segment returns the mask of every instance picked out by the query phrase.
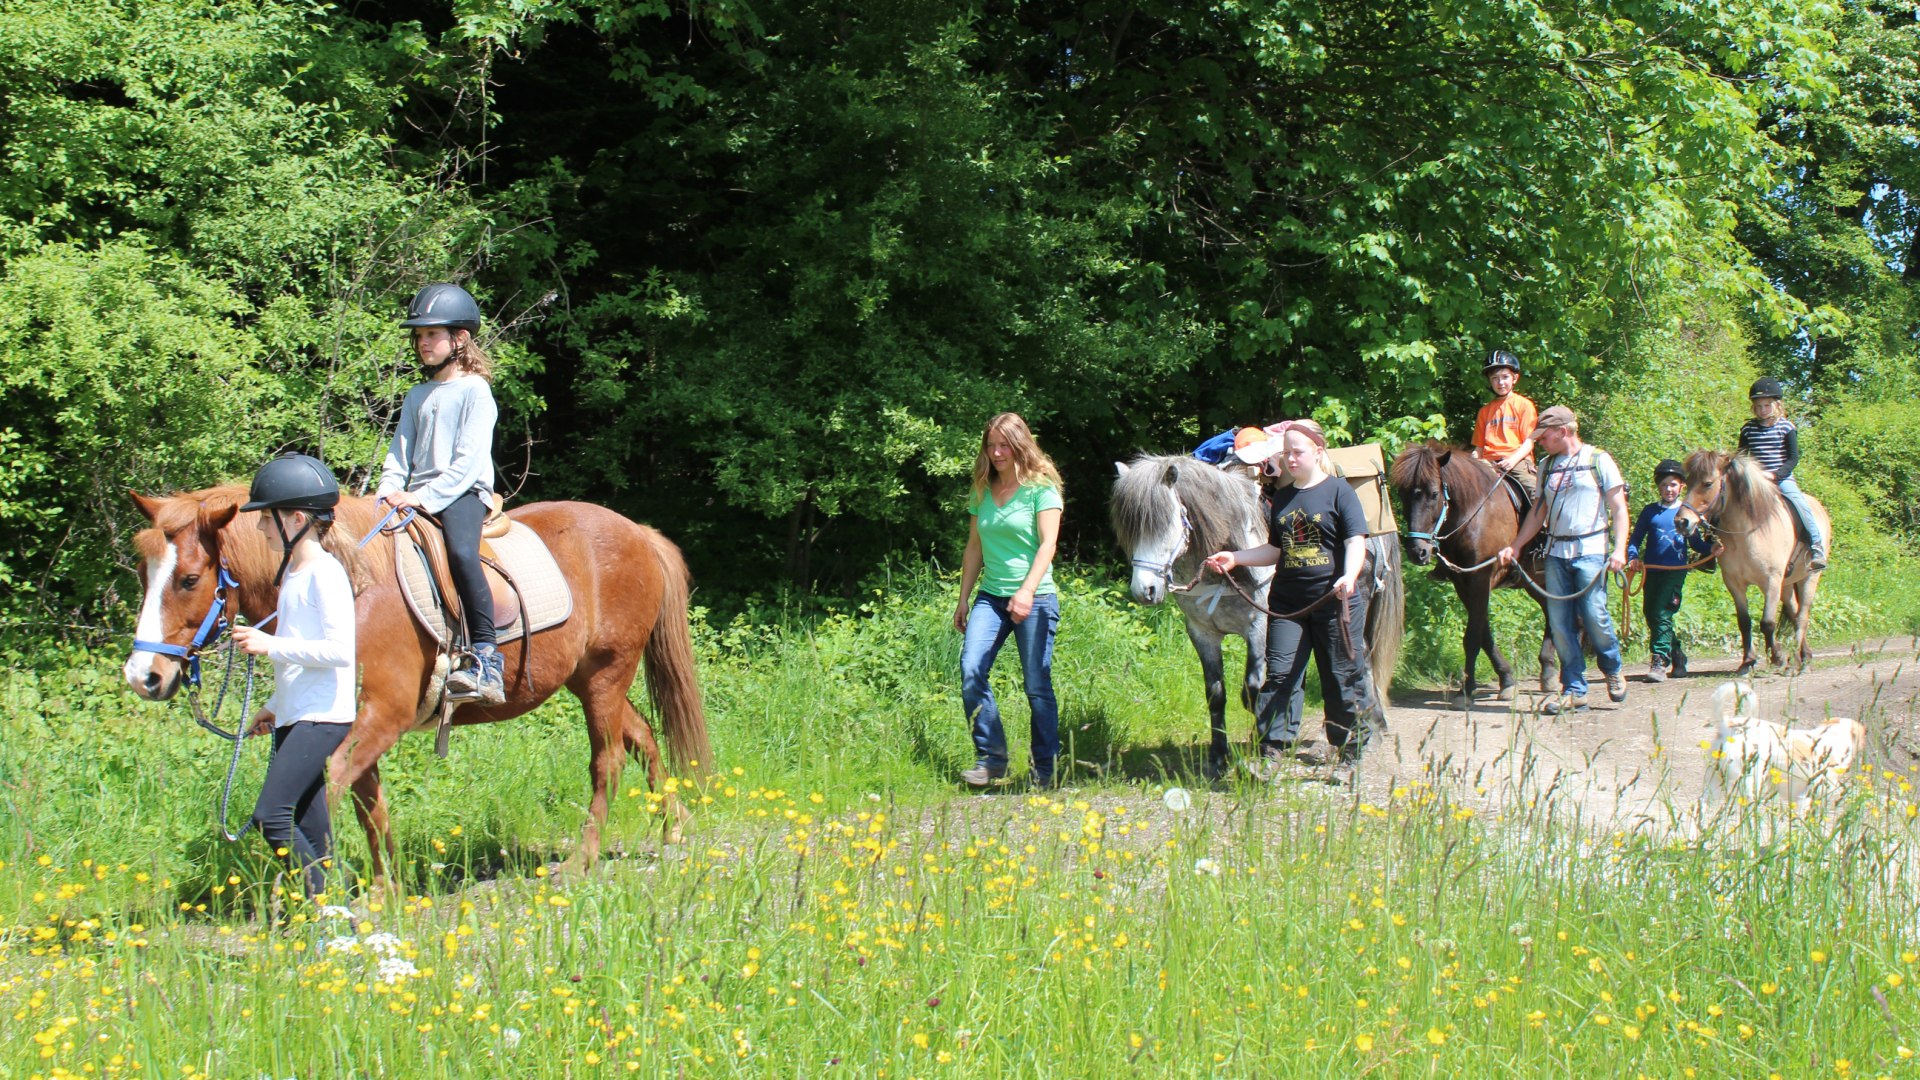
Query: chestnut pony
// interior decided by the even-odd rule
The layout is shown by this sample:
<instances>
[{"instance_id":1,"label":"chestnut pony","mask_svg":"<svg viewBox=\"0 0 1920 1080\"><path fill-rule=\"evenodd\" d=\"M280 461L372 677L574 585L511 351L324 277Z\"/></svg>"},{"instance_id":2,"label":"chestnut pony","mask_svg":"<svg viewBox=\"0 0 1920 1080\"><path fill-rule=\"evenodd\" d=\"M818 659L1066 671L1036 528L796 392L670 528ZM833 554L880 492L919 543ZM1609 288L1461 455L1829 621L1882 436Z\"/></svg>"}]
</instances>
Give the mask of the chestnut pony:
<instances>
[{"instance_id":1,"label":"chestnut pony","mask_svg":"<svg viewBox=\"0 0 1920 1080\"><path fill-rule=\"evenodd\" d=\"M1460 690L1453 700L1455 708L1470 709L1476 687L1477 656L1484 651L1494 668L1498 682L1497 701L1512 701L1517 693L1511 666L1497 645L1489 617L1493 589L1526 587L1519 574L1502 573L1493 556L1516 539L1522 515L1493 466L1467 451L1431 441L1408 445L1391 463L1390 480L1403 505L1410 558L1418 567L1439 563L1468 614L1463 637L1464 667ZM1544 628L1539 656L1541 692L1548 693L1557 687L1557 657L1549 633ZM1545 580L1540 548L1534 544L1523 556L1525 569L1536 581ZM1530 587L1527 592L1541 606L1544 623L1546 602Z\"/></svg>"},{"instance_id":2,"label":"chestnut pony","mask_svg":"<svg viewBox=\"0 0 1920 1080\"><path fill-rule=\"evenodd\" d=\"M645 662L650 702L662 723L675 766L697 771L711 760L688 623L689 574L678 548L658 532L591 503L551 502L517 507L510 515L540 534L574 593L569 620L537 635L523 672L524 639L503 644L507 699L500 705L461 704L451 716L455 726L504 720L532 711L564 685L583 703L591 750L589 769L593 792L580 846L568 868L583 871L597 859L610 799L630 750L644 757L649 783L658 791L665 781L653 730L627 697L639 666ZM232 485L164 497L131 496L153 526L136 535L144 592L136 639L195 649L207 643L215 607L256 624L276 608L278 558L270 553L251 513L238 512L247 488ZM329 761L329 797L349 788L369 843L369 879L384 889L395 848L377 764L381 756L417 724L437 647L409 613L395 576L393 540L381 534L361 552L372 584L356 598L359 706L350 734ZM136 695L155 702L173 698L186 680L190 659L136 648L123 674ZM351 542L374 529L382 510L370 499L346 498L336 510L337 533ZM666 839L678 843L687 811L667 792Z\"/></svg>"},{"instance_id":3,"label":"chestnut pony","mask_svg":"<svg viewBox=\"0 0 1920 1080\"><path fill-rule=\"evenodd\" d=\"M1763 598L1761 630L1773 666L1785 666L1785 648L1777 636L1781 610L1792 624L1796 662L1803 667L1810 655L1806 640L1821 571L1811 571L1807 545L1799 539L1791 506L1755 460L1744 454L1700 449L1689 456L1682 467L1689 492L1676 519L1676 529L1686 536L1701 530L1724 548L1718 567L1735 606L1742 639L1742 659L1736 674L1748 674L1756 663L1747 590L1759 586ZM1816 500L1814 509L1824 535L1832 537L1831 520Z\"/></svg>"}]
</instances>

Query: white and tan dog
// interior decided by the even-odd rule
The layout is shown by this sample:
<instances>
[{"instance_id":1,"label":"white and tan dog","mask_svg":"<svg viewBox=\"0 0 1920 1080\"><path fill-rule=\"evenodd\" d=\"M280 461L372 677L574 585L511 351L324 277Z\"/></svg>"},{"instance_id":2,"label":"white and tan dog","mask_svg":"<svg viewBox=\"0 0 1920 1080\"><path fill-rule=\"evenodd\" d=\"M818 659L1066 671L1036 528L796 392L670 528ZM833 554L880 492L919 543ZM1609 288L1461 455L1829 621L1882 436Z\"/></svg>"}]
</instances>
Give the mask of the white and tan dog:
<instances>
[{"instance_id":1,"label":"white and tan dog","mask_svg":"<svg viewBox=\"0 0 1920 1080\"><path fill-rule=\"evenodd\" d=\"M1702 797L1725 799L1736 793L1753 804L1780 786L1792 786L1792 762L1782 726L1759 718L1757 696L1749 682L1727 682L1717 688L1712 699L1714 737L1711 741Z\"/></svg>"},{"instance_id":2,"label":"white and tan dog","mask_svg":"<svg viewBox=\"0 0 1920 1080\"><path fill-rule=\"evenodd\" d=\"M1794 797L1795 806L1805 810L1813 794L1819 793L1823 801L1835 795L1855 763L1864 761L1867 737L1865 726L1856 719L1833 717L1814 729L1787 730L1786 741L1796 789Z\"/></svg>"}]
</instances>

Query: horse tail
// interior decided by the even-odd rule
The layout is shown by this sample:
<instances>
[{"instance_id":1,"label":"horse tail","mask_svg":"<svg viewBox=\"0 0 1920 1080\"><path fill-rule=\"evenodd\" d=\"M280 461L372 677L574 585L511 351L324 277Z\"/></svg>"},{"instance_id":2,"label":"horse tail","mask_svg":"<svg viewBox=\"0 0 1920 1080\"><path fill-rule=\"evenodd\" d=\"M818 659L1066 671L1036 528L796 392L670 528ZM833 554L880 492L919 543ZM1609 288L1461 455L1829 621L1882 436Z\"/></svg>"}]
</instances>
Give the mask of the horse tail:
<instances>
[{"instance_id":1,"label":"horse tail","mask_svg":"<svg viewBox=\"0 0 1920 1080\"><path fill-rule=\"evenodd\" d=\"M1375 691L1381 706L1385 707L1403 644L1405 622L1405 599L1401 547L1395 536L1369 538L1368 544L1379 571L1381 583L1369 608L1365 633Z\"/></svg>"},{"instance_id":2,"label":"horse tail","mask_svg":"<svg viewBox=\"0 0 1920 1080\"><path fill-rule=\"evenodd\" d=\"M644 530L659 559L663 582L660 606L643 657L648 695L653 711L663 727L671 761L676 769L700 776L713 765L701 692L697 681L688 614L691 574L678 547L655 529Z\"/></svg>"}]
</instances>

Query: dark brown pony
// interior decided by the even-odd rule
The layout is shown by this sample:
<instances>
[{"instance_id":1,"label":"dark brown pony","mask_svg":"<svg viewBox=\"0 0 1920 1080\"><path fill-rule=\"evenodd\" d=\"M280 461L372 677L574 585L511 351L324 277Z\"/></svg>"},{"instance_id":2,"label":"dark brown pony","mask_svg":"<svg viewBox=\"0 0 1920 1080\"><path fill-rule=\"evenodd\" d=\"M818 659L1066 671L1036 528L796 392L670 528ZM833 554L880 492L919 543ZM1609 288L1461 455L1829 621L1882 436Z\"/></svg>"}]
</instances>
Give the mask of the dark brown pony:
<instances>
[{"instance_id":1,"label":"dark brown pony","mask_svg":"<svg viewBox=\"0 0 1920 1080\"><path fill-rule=\"evenodd\" d=\"M1515 540L1522 516L1514 498L1504 487L1494 467L1466 451L1431 442L1410 445L1394 459L1389 478L1405 509L1404 530L1411 560L1422 567L1440 561L1442 574L1451 581L1468 615L1462 644L1466 660L1456 707L1469 708L1474 693L1478 652L1485 651L1499 679L1498 701L1510 701L1516 696L1512 668L1497 646L1490 624L1490 599L1493 589L1523 587L1518 574L1500 573L1495 554ZM1540 687L1544 693L1557 689L1557 657L1547 630L1542 631ZM1538 548L1524 556L1526 570L1537 580L1545 580ZM1528 590L1540 607L1545 622L1544 600Z\"/></svg>"},{"instance_id":2,"label":"dark brown pony","mask_svg":"<svg viewBox=\"0 0 1920 1080\"><path fill-rule=\"evenodd\" d=\"M523 672L524 639L503 645L508 696L501 706L461 705L451 716L455 726L504 720L530 712L564 685L583 705L591 749L592 797L581 843L568 868L584 870L597 859L610 798L630 750L644 756L649 782L658 791L666 780L652 729L627 696L643 659L651 705L663 724L675 766L696 771L712 763L701 697L696 680L687 612L690 578L678 548L658 532L593 504L559 502L525 505L510 514L542 537L573 590L573 610L567 622L537 634ZM167 497L132 496L153 526L136 535L145 592L137 639L187 646L219 597L222 567L238 582L224 603L255 624L275 609L277 561L256 528L257 513L239 513L247 489L229 485ZM394 572L393 540L383 534L362 551L371 585L357 597L356 641L361 678L358 711L350 733L329 761L329 796L349 788L369 842L369 877L377 889L387 887L388 864L396 855L377 762L417 722L428 687L437 647L407 609ZM166 701L182 687L187 665L177 657L136 649L124 669L134 693L149 700ZM356 540L374 528L381 511L371 499L344 499L335 513L339 534ZM687 812L669 791L665 808L667 840L677 842Z\"/></svg>"},{"instance_id":3,"label":"dark brown pony","mask_svg":"<svg viewBox=\"0 0 1920 1080\"><path fill-rule=\"evenodd\" d=\"M1735 604L1744 652L1736 674L1748 674L1756 664L1748 596L1750 586L1762 591L1761 631L1773 666L1783 667L1788 657L1777 634L1781 612L1792 625L1796 661L1802 668L1810 657L1807 635L1821 571L1811 571L1808 546L1798 538L1793 511L1777 487L1749 455L1702 449L1690 455L1683 466L1689 492L1675 526L1686 535L1702 528L1724 549L1718 560L1723 580ZM1815 501L1815 512L1825 536L1832 537L1832 527L1824 507Z\"/></svg>"}]
</instances>

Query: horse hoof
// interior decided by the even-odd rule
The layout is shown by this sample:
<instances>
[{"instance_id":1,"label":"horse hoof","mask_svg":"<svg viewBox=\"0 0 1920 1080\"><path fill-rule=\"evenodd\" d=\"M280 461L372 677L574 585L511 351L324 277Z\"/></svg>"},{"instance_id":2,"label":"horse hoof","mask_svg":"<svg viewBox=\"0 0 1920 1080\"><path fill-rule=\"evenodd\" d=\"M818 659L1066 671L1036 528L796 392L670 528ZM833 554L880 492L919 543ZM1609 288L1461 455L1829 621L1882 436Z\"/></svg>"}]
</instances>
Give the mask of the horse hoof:
<instances>
[{"instance_id":1,"label":"horse hoof","mask_svg":"<svg viewBox=\"0 0 1920 1080\"><path fill-rule=\"evenodd\" d=\"M1472 698L1471 694L1463 691L1455 694L1448 700L1451 708L1461 711L1470 711L1472 706Z\"/></svg>"},{"instance_id":2,"label":"horse hoof","mask_svg":"<svg viewBox=\"0 0 1920 1080\"><path fill-rule=\"evenodd\" d=\"M1509 702L1515 700L1517 693L1517 687L1511 683L1502 685L1496 695L1496 700L1504 702Z\"/></svg>"},{"instance_id":3,"label":"horse hoof","mask_svg":"<svg viewBox=\"0 0 1920 1080\"><path fill-rule=\"evenodd\" d=\"M1539 691L1544 694L1552 694L1557 692L1558 684L1556 673L1550 668L1542 672L1539 679Z\"/></svg>"}]
</instances>

